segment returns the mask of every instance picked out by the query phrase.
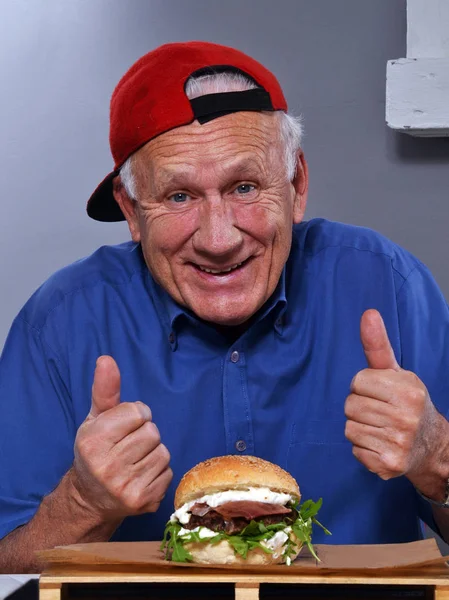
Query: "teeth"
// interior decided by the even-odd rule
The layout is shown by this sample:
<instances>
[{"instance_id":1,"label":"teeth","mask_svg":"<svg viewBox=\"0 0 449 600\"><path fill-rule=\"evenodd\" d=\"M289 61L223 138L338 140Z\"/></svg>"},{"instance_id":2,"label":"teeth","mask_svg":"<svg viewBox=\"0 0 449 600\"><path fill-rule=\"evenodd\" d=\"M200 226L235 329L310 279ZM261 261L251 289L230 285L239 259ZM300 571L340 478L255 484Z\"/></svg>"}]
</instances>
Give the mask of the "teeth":
<instances>
[{"instance_id":1,"label":"teeth","mask_svg":"<svg viewBox=\"0 0 449 600\"><path fill-rule=\"evenodd\" d=\"M200 270L201 270L208 273L215 274L226 273L231 271L237 268L242 265L242 262L241 262L228 268L229 269L219 270L209 269L199 266Z\"/></svg>"}]
</instances>

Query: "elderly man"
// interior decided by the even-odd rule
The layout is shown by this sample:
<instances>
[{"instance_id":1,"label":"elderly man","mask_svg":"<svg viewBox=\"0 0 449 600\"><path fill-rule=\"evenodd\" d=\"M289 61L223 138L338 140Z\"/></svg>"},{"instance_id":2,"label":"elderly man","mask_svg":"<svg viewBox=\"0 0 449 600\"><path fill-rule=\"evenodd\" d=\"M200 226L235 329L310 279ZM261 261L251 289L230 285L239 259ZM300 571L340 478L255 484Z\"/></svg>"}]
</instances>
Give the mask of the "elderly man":
<instances>
[{"instance_id":1,"label":"elderly man","mask_svg":"<svg viewBox=\"0 0 449 600\"><path fill-rule=\"evenodd\" d=\"M116 166L91 196L88 215L101 221L127 220L133 242L105 248L55 274L33 295L14 321L0 363L0 538L0 564L3 571L36 570L34 550L55 545L90 541L159 539L173 506L174 489L184 472L204 458L231 453L254 454L287 468L298 480L304 498L324 497L321 519L333 532L332 543L388 543L420 539L420 518L449 539L449 427L445 416L449 406L449 317L446 303L427 269L414 257L374 232L318 219L304 223L308 178L298 120L288 115L283 92L273 75L253 59L233 49L207 43L194 42L164 45L141 58L120 81L112 97L110 143Z\"/></svg>"}]
</instances>

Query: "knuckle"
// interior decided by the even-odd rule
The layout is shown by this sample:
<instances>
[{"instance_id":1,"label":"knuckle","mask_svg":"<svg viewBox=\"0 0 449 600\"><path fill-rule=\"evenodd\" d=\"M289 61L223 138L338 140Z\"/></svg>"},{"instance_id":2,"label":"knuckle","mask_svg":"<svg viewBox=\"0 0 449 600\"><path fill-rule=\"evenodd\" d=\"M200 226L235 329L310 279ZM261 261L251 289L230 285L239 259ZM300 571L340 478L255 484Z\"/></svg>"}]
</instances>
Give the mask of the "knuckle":
<instances>
[{"instance_id":1,"label":"knuckle","mask_svg":"<svg viewBox=\"0 0 449 600\"><path fill-rule=\"evenodd\" d=\"M149 425L151 426L150 433L152 440L158 444L160 444L161 439L159 430L156 425L152 422L150 422Z\"/></svg>"},{"instance_id":2,"label":"knuckle","mask_svg":"<svg viewBox=\"0 0 449 600\"><path fill-rule=\"evenodd\" d=\"M412 445L411 438L407 431L399 431L394 434L394 439L395 445L399 448L401 456L409 451Z\"/></svg>"},{"instance_id":3,"label":"knuckle","mask_svg":"<svg viewBox=\"0 0 449 600\"><path fill-rule=\"evenodd\" d=\"M354 394L350 394L347 398L345 403L344 410L345 415L349 418L354 417L357 413L356 408L357 410L357 403L355 400L355 396Z\"/></svg>"},{"instance_id":4,"label":"knuckle","mask_svg":"<svg viewBox=\"0 0 449 600\"><path fill-rule=\"evenodd\" d=\"M164 490L164 495L165 497L165 493L171 482L173 478L173 472L171 468L168 468L166 471L165 475L166 483Z\"/></svg>"},{"instance_id":5,"label":"knuckle","mask_svg":"<svg viewBox=\"0 0 449 600\"><path fill-rule=\"evenodd\" d=\"M388 478L402 474L405 472L405 467L404 462L402 458L396 454L391 452L386 452L381 457L381 461L386 470L388 474Z\"/></svg>"},{"instance_id":6,"label":"knuckle","mask_svg":"<svg viewBox=\"0 0 449 600\"><path fill-rule=\"evenodd\" d=\"M150 421L144 421L146 422L142 424L141 429L142 432L147 438L148 436L153 437L155 430L154 424Z\"/></svg>"},{"instance_id":7,"label":"knuckle","mask_svg":"<svg viewBox=\"0 0 449 600\"><path fill-rule=\"evenodd\" d=\"M359 371L353 378L350 385L350 390L353 391L356 389L360 382L362 371Z\"/></svg>"},{"instance_id":8,"label":"knuckle","mask_svg":"<svg viewBox=\"0 0 449 600\"><path fill-rule=\"evenodd\" d=\"M125 413L125 417L131 421L137 423L138 425L142 425L149 420L146 418L142 403L134 402L127 402L121 404L123 412Z\"/></svg>"},{"instance_id":9,"label":"knuckle","mask_svg":"<svg viewBox=\"0 0 449 600\"><path fill-rule=\"evenodd\" d=\"M113 491L117 496L121 491L116 489L118 487L119 481L116 477L117 471L117 466L112 462L103 462L92 467L92 474L95 478L95 479L103 484Z\"/></svg>"},{"instance_id":10,"label":"knuckle","mask_svg":"<svg viewBox=\"0 0 449 600\"><path fill-rule=\"evenodd\" d=\"M419 378L417 374L412 371L404 370L402 372L406 379L413 385L422 385L421 379Z\"/></svg>"},{"instance_id":11,"label":"knuckle","mask_svg":"<svg viewBox=\"0 0 449 600\"><path fill-rule=\"evenodd\" d=\"M352 454L353 454L355 458L359 459L360 454L359 449L358 447L354 446L352 448Z\"/></svg>"},{"instance_id":12,"label":"knuckle","mask_svg":"<svg viewBox=\"0 0 449 600\"><path fill-rule=\"evenodd\" d=\"M405 418L404 425L407 431L413 432L414 433L418 431L421 421L418 415L417 415L413 413L407 415Z\"/></svg>"},{"instance_id":13,"label":"knuckle","mask_svg":"<svg viewBox=\"0 0 449 600\"><path fill-rule=\"evenodd\" d=\"M164 444L160 444L158 448L159 453L160 455L160 459L159 457L160 462L167 465L170 463L171 457L170 453L166 446Z\"/></svg>"},{"instance_id":14,"label":"knuckle","mask_svg":"<svg viewBox=\"0 0 449 600\"><path fill-rule=\"evenodd\" d=\"M81 435L77 435L75 442L75 446L76 450L84 459L89 458L92 454L94 438L91 436L81 432Z\"/></svg>"},{"instance_id":15,"label":"knuckle","mask_svg":"<svg viewBox=\"0 0 449 600\"><path fill-rule=\"evenodd\" d=\"M139 410L146 420L151 420L152 416L152 412L148 405L140 401L137 401L133 403L133 404L138 407Z\"/></svg>"},{"instance_id":16,"label":"knuckle","mask_svg":"<svg viewBox=\"0 0 449 600\"><path fill-rule=\"evenodd\" d=\"M352 380L350 388L352 392L356 392L362 385L366 384L368 379L372 376L371 369L366 368L357 372Z\"/></svg>"},{"instance_id":17,"label":"knuckle","mask_svg":"<svg viewBox=\"0 0 449 600\"><path fill-rule=\"evenodd\" d=\"M345 429L344 432L345 436L348 440L352 440L352 439L354 435L354 422L350 420L347 420L345 425Z\"/></svg>"},{"instance_id":18,"label":"knuckle","mask_svg":"<svg viewBox=\"0 0 449 600\"><path fill-rule=\"evenodd\" d=\"M371 378L379 376L377 370L374 370L369 368L365 368L361 370L360 370L358 374L360 380L365 381Z\"/></svg>"},{"instance_id":19,"label":"knuckle","mask_svg":"<svg viewBox=\"0 0 449 600\"><path fill-rule=\"evenodd\" d=\"M137 402L129 402L128 405L130 413L137 421L142 421L142 423L146 420L144 416L144 412L141 403Z\"/></svg>"},{"instance_id":20,"label":"knuckle","mask_svg":"<svg viewBox=\"0 0 449 600\"><path fill-rule=\"evenodd\" d=\"M160 434L158 429L156 425L151 421L147 421L141 425L139 431L145 439L146 441L150 441L153 449L156 449L160 443Z\"/></svg>"},{"instance_id":21,"label":"knuckle","mask_svg":"<svg viewBox=\"0 0 449 600\"><path fill-rule=\"evenodd\" d=\"M168 488L173 477L172 469L168 468L158 477L149 485L149 494L152 501L155 500L160 501L165 495L167 488Z\"/></svg>"},{"instance_id":22,"label":"knuckle","mask_svg":"<svg viewBox=\"0 0 449 600\"><path fill-rule=\"evenodd\" d=\"M116 410L125 413L125 415L129 413L129 412L133 410L133 404L135 403L121 401L119 405L115 407Z\"/></svg>"},{"instance_id":23,"label":"knuckle","mask_svg":"<svg viewBox=\"0 0 449 600\"><path fill-rule=\"evenodd\" d=\"M421 406L425 403L426 398L426 394L425 390L421 387L412 387L408 392L408 397L411 402L416 405Z\"/></svg>"},{"instance_id":24,"label":"knuckle","mask_svg":"<svg viewBox=\"0 0 449 600\"><path fill-rule=\"evenodd\" d=\"M411 407L407 407L406 410L397 410L391 419L387 428L389 436L393 441L402 439L402 435L407 436L407 438L414 437L420 425L421 421L420 412L418 412Z\"/></svg>"},{"instance_id":25,"label":"knuckle","mask_svg":"<svg viewBox=\"0 0 449 600\"><path fill-rule=\"evenodd\" d=\"M142 496L141 490L134 486L129 486L125 491L123 495L123 502L125 506L130 512L134 513L138 513L141 509L143 505Z\"/></svg>"},{"instance_id":26,"label":"knuckle","mask_svg":"<svg viewBox=\"0 0 449 600\"><path fill-rule=\"evenodd\" d=\"M110 477L106 477L103 482L105 487L112 496L114 498L120 501L126 496L126 482L120 479L111 479Z\"/></svg>"},{"instance_id":27,"label":"knuckle","mask_svg":"<svg viewBox=\"0 0 449 600\"><path fill-rule=\"evenodd\" d=\"M156 502L159 504L164 498L166 494L166 486L160 486L156 491L155 489L153 496L152 501Z\"/></svg>"}]
</instances>

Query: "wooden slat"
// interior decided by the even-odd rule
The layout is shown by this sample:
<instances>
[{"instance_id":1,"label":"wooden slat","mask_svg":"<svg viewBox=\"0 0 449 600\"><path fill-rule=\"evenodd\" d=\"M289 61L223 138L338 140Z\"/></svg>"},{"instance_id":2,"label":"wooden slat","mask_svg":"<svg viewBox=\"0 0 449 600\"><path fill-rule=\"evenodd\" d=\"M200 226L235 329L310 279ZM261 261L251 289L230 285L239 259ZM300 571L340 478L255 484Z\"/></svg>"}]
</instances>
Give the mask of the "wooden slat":
<instances>
[{"instance_id":1,"label":"wooden slat","mask_svg":"<svg viewBox=\"0 0 449 600\"><path fill-rule=\"evenodd\" d=\"M434 599L435 600L449 600L449 586L438 586L435 588Z\"/></svg>"},{"instance_id":2,"label":"wooden slat","mask_svg":"<svg viewBox=\"0 0 449 600\"><path fill-rule=\"evenodd\" d=\"M259 600L259 584L251 583L235 583L235 600Z\"/></svg>"},{"instance_id":3,"label":"wooden slat","mask_svg":"<svg viewBox=\"0 0 449 600\"><path fill-rule=\"evenodd\" d=\"M39 584L39 600L61 600L61 595L62 583L48 583L41 577Z\"/></svg>"},{"instance_id":4,"label":"wooden slat","mask_svg":"<svg viewBox=\"0 0 449 600\"><path fill-rule=\"evenodd\" d=\"M164 570L144 569L140 570L136 569L107 570L100 568L80 568L58 565L44 572L41 577L41 581L47 584L76 583L94 583L99 582L118 583L122 582L147 583L241 583L254 584L263 583L346 584L401 585L439 585L449 587L449 569L445 567L432 568L425 572L409 573L391 572L387 574L369 575L365 572L346 574L339 573L301 574L286 571L282 574L265 573L252 573L226 570L192 569L173 568Z\"/></svg>"}]
</instances>

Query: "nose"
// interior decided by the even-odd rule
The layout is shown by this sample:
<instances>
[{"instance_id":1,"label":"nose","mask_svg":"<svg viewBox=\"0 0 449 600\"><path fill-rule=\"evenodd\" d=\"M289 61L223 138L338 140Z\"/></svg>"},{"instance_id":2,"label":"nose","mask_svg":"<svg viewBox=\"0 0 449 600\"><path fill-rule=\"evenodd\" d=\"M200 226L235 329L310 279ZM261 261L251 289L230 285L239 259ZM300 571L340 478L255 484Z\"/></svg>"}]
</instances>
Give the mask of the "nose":
<instances>
[{"instance_id":1,"label":"nose","mask_svg":"<svg viewBox=\"0 0 449 600\"><path fill-rule=\"evenodd\" d=\"M205 198L200 209L199 221L199 225L193 237L193 245L195 250L199 253L222 258L236 253L243 243L243 235L241 231L237 226L233 208L230 204L225 202L222 197L218 197L209 198Z\"/></svg>"}]
</instances>

